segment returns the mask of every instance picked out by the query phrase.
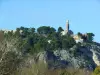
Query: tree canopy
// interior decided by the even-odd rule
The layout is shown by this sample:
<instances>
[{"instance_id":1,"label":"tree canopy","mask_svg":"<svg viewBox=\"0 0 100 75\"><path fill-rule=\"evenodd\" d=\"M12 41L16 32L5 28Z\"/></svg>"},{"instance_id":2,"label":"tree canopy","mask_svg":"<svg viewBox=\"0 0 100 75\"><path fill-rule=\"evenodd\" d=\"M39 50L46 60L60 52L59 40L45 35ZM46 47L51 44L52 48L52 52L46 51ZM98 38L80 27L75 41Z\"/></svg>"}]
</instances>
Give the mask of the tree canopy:
<instances>
[{"instance_id":1,"label":"tree canopy","mask_svg":"<svg viewBox=\"0 0 100 75\"><path fill-rule=\"evenodd\" d=\"M63 30L62 26L61 28L60 26L57 30L57 32L55 28L48 26L42 26L38 28L37 27L37 31L33 26L33 28L29 28L25 27L16 28L16 31L15 32L11 31L7 32L9 33L1 33L3 34L4 34L4 38L10 39L8 38L13 37L13 38L17 37L20 38L20 45L22 49L23 47L22 52L25 53L33 53L45 50L52 50L50 51L55 50L61 49L59 50L64 49L68 49L74 46L75 44L76 46L76 43L72 36L68 34L62 36L61 33ZM90 42L94 41L93 40L93 38L94 34L92 33L87 33L87 37L83 37L82 33L78 33L79 36L84 39L84 38L88 40ZM1 37L1 34L0 35ZM48 42L49 41L51 42Z\"/></svg>"}]
</instances>

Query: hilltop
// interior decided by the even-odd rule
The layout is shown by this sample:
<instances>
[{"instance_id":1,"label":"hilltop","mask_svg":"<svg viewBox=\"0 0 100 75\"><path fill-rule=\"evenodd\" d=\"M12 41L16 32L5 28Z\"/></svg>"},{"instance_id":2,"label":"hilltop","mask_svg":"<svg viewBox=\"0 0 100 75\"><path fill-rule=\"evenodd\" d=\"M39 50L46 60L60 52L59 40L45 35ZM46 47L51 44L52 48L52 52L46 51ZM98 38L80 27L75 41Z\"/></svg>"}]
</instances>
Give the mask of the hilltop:
<instances>
[{"instance_id":1,"label":"hilltop","mask_svg":"<svg viewBox=\"0 0 100 75\"><path fill-rule=\"evenodd\" d=\"M70 29L69 25L69 21L67 21L65 30L61 27L59 27L57 31L55 28L48 26L42 26L36 29L34 28L28 28L24 27L16 28L16 30L15 31L11 30L9 31L1 30L0 33L0 54L1 52L0 59L0 73L3 74L7 74L12 73L18 69L20 68L20 69L24 67L28 67L33 64L39 62L43 62L48 65L48 69L55 69L72 67L76 69L84 69L92 71L96 68L95 67L100 65L100 44L93 41L94 34L92 33L88 33L84 34L80 33L80 32L76 34L71 30ZM13 66L10 66L11 65ZM7 67L4 67L5 66Z\"/></svg>"}]
</instances>

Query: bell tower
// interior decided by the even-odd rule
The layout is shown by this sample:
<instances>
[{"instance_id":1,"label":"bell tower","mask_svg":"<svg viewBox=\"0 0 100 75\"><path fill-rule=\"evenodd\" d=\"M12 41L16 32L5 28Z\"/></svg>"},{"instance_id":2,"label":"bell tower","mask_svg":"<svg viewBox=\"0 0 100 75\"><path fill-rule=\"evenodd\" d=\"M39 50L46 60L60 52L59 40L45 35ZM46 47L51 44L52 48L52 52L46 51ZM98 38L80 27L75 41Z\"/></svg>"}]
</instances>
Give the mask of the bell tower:
<instances>
[{"instance_id":1,"label":"bell tower","mask_svg":"<svg viewBox=\"0 0 100 75\"><path fill-rule=\"evenodd\" d=\"M66 23L66 31L69 32L69 20L67 20Z\"/></svg>"}]
</instances>

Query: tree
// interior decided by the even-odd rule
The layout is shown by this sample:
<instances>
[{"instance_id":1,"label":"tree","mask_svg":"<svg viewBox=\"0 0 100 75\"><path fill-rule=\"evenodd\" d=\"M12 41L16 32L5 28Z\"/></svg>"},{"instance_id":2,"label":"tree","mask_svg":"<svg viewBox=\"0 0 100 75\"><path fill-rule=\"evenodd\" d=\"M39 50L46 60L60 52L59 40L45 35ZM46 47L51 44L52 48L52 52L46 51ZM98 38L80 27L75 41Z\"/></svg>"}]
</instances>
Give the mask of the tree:
<instances>
[{"instance_id":1,"label":"tree","mask_svg":"<svg viewBox=\"0 0 100 75\"><path fill-rule=\"evenodd\" d=\"M87 40L88 42L92 42L93 41L93 37L96 36L92 33L87 33Z\"/></svg>"},{"instance_id":2,"label":"tree","mask_svg":"<svg viewBox=\"0 0 100 75\"><path fill-rule=\"evenodd\" d=\"M36 43L35 45L34 43L34 49L33 53L36 53L41 51L42 50L41 45L40 43Z\"/></svg>"},{"instance_id":3,"label":"tree","mask_svg":"<svg viewBox=\"0 0 100 75\"><path fill-rule=\"evenodd\" d=\"M57 50L58 49L62 49L62 44L61 40L56 40L55 43L55 49Z\"/></svg>"},{"instance_id":4,"label":"tree","mask_svg":"<svg viewBox=\"0 0 100 75\"><path fill-rule=\"evenodd\" d=\"M9 39L7 38L8 39L4 38L0 43L0 75L10 75L16 70L17 70L18 67L22 59L22 55L19 49L20 49L19 46L19 39L17 38L13 38L9 37Z\"/></svg>"},{"instance_id":5,"label":"tree","mask_svg":"<svg viewBox=\"0 0 100 75\"><path fill-rule=\"evenodd\" d=\"M68 49L72 47L76 44L75 40L69 35L65 35L67 36L63 36L62 39L62 48L64 49Z\"/></svg>"},{"instance_id":6,"label":"tree","mask_svg":"<svg viewBox=\"0 0 100 75\"><path fill-rule=\"evenodd\" d=\"M20 36L20 28L16 28L15 34L13 35L17 36Z\"/></svg>"},{"instance_id":7,"label":"tree","mask_svg":"<svg viewBox=\"0 0 100 75\"><path fill-rule=\"evenodd\" d=\"M83 36L82 33L78 32L78 34L77 35L81 37Z\"/></svg>"},{"instance_id":8,"label":"tree","mask_svg":"<svg viewBox=\"0 0 100 75\"><path fill-rule=\"evenodd\" d=\"M35 28L31 28L31 32L34 33L35 32Z\"/></svg>"},{"instance_id":9,"label":"tree","mask_svg":"<svg viewBox=\"0 0 100 75\"><path fill-rule=\"evenodd\" d=\"M51 41L51 43L47 43L47 49L45 50L50 51L55 50L55 41Z\"/></svg>"},{"instance_id":10,"label":"tree","mask_svg":"<svg viewBox=\"0 0 100 75\"><path fill-rule=\"evenodd\" d=\"M93 73L93 75L100 75L100 66L96 67Z\"/></svg>"},{"instance_id":11,"label":"tree","mask_svg":"<svg viewBox=\"0 0 100 75\"><path fill-rule=\"evenodd\" d=\"M61 27L58 28L58 33L61 33L63 30L63 28Z\"/></svg>"},{"instance_id":12,"label":"tree","mask_svg":"<svg viewBox=\"0 0 100 75\"><path fill-rule=\"evenodd\" d=\"M52 27L51 26L50 31L51 34L56 32L56 29Z\"/></svg>"},{"instance_id":13,"label":"tree","mask_svg":"<svg viewBox=\"0 0 100 75\"><path fill-rule=\"evenodd\" d=\"M44 26L42 26L38 28L37 31L39 34L48 34L49 30L50 32L50 27Z\"/></svg>"},{"instance_id":14,"label":"tree","mask_svg":"<svg viewBox=\"0 0 100 75\"><path fill-rule=\"evenodd\" d=\"M0 31L0 40L1 42L4 38L4 34L3 31Z\"/></svg>"},{"instance_id":15,"label":"tree","mask_svg":"<svg viewBox=\"0 0 100 75\"><path fill-rule=\"evenodd\" d=\"M56 30L52 27L46 26L42 26L38 28L37 31L39 34L47 34L45 35L50 34L51 34L55 32Z\"/></svg>"}]
</instances>

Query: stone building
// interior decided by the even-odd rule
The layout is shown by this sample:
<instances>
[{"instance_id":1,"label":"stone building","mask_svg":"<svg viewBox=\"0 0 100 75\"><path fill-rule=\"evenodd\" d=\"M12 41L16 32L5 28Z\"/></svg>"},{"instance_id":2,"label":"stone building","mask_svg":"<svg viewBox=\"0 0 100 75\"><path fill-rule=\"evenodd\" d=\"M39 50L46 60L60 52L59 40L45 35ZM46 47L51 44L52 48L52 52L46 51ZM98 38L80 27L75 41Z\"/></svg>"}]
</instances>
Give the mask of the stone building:
<instances>
[{"instance_id":1,"label":"stone building","mask_svg":"<svg viewBox=\"0 0 100 75\"><path fill-rule=\"evenodd\" d=\"M61 33L62 36L65 35L69 34L73 37L77 44L79 41L81 43L85 40L81 38L83 37L81 37L77 34L74 35L72 30L70 30L69 21L70 20L67 20L66 25L66 29L63 31Z\"/></svg>"},{"instance_id":2,"label":"stone building","mask_svg":"<svg viewBox=\"0 0 100 75\"><path fill-rule=\"evenodd\" d=\"M77 44L79 41L81 43L85 40L83 39L78 35L77 34L73 36L73 37Z\"/></svg>"},{"instance_id":3,"label":"stone building","mask_svg":"<svg viewBox=\"0 0 100 75\"><path fill-rule=\"evenodd\" d=\"M73 32L70 30L69 21L70 20L67 20L66 25L66 29L60 33L63 35L71 34L72 36Z\"/></svg>"}]
</instances>

